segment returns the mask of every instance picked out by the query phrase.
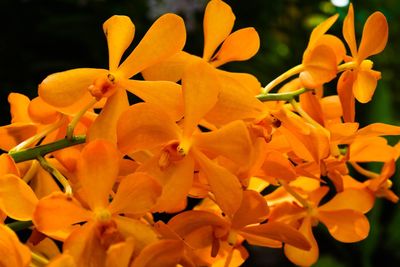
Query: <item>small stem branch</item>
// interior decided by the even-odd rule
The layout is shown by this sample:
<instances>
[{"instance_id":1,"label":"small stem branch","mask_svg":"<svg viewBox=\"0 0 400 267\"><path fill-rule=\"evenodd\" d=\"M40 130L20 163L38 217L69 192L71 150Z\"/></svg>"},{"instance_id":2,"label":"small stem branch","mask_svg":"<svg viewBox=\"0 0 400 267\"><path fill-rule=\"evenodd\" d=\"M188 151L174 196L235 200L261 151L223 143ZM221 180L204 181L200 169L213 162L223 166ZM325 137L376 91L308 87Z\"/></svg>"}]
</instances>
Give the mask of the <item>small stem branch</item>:
<instances>
[{"instance_id":1,"label":"small stem branch","mask_svg":"<svg viewBox=\"0 0 400 267\"><path fill-rule=\"evenodd\" d=\"M289 194L293 196L304 208L308 208L310 207L307 201L307 200L302 197L295 191L294 191L286 181L279 179L279 182Z\"/></svg>"},{"instance_id":2,"label":"small stem branch","mask_svg":"<svg viewBox=\"0 0 400 267\"><path fill-rule=\"evenodd\" d=\"M72 196L72 189L67 179L53 166L42 156L40 154L37 158L37 159L42 167L48 172L54 176L62 185L66 194L70 196Z\"/></svg>"},{"instance_id":3,"label":"small stem branch","mask_svg":"<svg viewBox=\"0 0 400 267\"><path fill-rule=\"evenodd\" d=\"M33 261L34 261L43 266L47 266L49 264L49 260L40 255L36 253L31 251L32 262Z\"/></svg>"},{"instance_id":4,"label":"small stem branch","mask_svg":"<svg viewBox=\"0 0 400 267\"><path fill-rule=\"evenodd\" d=\"M55 123L51 125L50 125L42 131L43 132L38 133L22 142L10 150L9 153L14 153L20 151L25 148L35 143L50 133L54 131L60 127L64 122L65 124L65 117L63 117Z\"/></svg>"},{"instance_id":5,"label":"small stem branch","mask_svg":"<svg viewBox=\"0 0 400 267\"><path fill-rule=\"evenodd\" d=\"M6 225L15 232L22 230L23 230L32 226L33 225L32 221L17 221L6 224Z\"/></svg>"},{"instance_id":6,"label":"small stem branch","mask_svg":"<svg viewBox=\"0 0 400 267\"><path fill-rule=\"evenodd\" d=\"M357 62L356 62L353 61L349 62L342 64L338 66L338 72L342 72L346 70L353 69L357 66Z\"/></svg>"},{"instance_id":7,"label":"small stem branch","mask_svg":"<svg viewBox=\"0 0 400 267\"><path fill-rule=\"evenodd\" d=\"M10 151L9 154L14 160L16 163L30 160L37 159L38 156L44 156L49 153L52 152L68 147L84 143L86 139L85 140L85 136L75 136L69 140L68 139L64 139L56 141L55 142L39 146L14 152L15 151Z\"/></svg>"},{"instance_id":8,"label":"small stem branch","mask_svg":"<svg viewBox=\"0 0 400 267\"><path fill-rule=\"evenodd\" d=\"M359 163L353 162L349 162L356 171L365 176L372 179L375 178L379 177L379 174L376 173L365 169L358 164Z\"/></svg>"},{"instance_id":9,"label":"small stem branch","mask_svg":"<svg viewBox=\"0 0 400 267\"><path fill-rule=\"evenodd\" d=\"M291 92L279 93L272 93L260 94L256 96L256 98L263 102L268 101L289 101L293 99L295 97L299 95L313 90L310 89L302 88Z\"/></svg>"},{"instance_id":10,"label":"small stem branch","mask_svg":"<svg viewBox=\"0 0 400 267\"><path fill-rule=\"evenodd\" d=\"M265 94L269 92L276 86L279 84L292 76L297 74L304 70L304 66L301 64L290 69L283 73L279 76L273 80L262 89L262 93Z\"/></svg>"},{"instance_id":11,"label":"small stem branch","mask_svg":"<svg viewBox=\"0 0 400 267\"><path fill-rule=\"evenodd\" d=\"M300 105L296 100L292 98L290 101L290 103L293 107L296 112L301 116L309 123L316 127L322 127L319 123L314 120L308 113L304 111Z\"/></svg>"},{"instance_id":12,"label":"small stem branch","mask_svg":"<svg viewBox=\"0 0 400 267\"><path fill-rule=\"evenodd\" d=\"M76 126L79 122L82 117L90 108L92 108L97 101L95 98L93 100L73 117L72 121L68 124L67 129L67 133L66 135L68 140L71 140L73 137L73 133Z\"/></svg>"},{"instance_id":13,"label":"small stem branch","mask_svg":"<svg viewBox=\"0 0 400 267\"><path fill-rule=\"evenodd\" d=\"M26 183L30 183L28 182L33 178L37 171L38 167L38 162L34 160L34 161L31 162L31 165L29 169L25 174L23 177L23 179Z\"/></svg>"}]
</instances>

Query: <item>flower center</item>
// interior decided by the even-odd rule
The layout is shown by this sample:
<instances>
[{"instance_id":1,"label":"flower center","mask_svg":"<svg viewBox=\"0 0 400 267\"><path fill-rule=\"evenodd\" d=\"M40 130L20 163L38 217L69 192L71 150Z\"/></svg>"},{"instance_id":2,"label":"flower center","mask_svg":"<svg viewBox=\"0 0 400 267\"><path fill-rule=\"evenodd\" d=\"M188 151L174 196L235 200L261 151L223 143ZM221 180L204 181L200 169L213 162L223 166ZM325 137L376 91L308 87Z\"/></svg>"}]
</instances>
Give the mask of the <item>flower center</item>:
<instances>
[{"instance_id":1,"label":"flower center","mask_svg":"<svg viewBox=\"0 0 400 267\"><path fill-rule=\"evenodd\" d=\"M111 74L108 74L107 77L102 76L102 77L97 78L93 83L93 84L88 87L89 92L93 95L92 96L99 100L104 97L109 97L116 91L115 76Z\"/></svg>"}]
</instances>

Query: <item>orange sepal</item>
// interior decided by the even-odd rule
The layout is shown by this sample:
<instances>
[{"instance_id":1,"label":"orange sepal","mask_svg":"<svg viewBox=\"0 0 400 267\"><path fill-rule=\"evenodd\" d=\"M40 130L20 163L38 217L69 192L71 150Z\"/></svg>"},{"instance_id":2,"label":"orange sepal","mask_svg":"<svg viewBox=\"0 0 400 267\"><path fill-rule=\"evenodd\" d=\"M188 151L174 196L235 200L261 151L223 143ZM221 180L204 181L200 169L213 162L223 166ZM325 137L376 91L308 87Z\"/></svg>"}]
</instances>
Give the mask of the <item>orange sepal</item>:
<instances>
[{"instance_id":1,"label":"orange sepal","mask_svg":"<svg viewBox=\"0 0 400 267\"><path fill-rule=\"evenodd\" d=\"M340 77L338 81L337 88L337 92L342 106L344 123L345 122L354 122L355 118L355 98L353 94L354 73L351 71L345 71Z\"/></svg>"},{"instance_id":2,"label":"orange sepal","mask_svg":"<svg viewBox=\"0 0 400 267\"><path fill-rule=\"evenodd\" d=\"M107 40L109 55L109 67L110 71L115 71L119 64L122 56L125 51L131 43L133 39L135 31L135 27L134 25L128 16L114 15L107 20L103 25L103 30L106 36Z\"/></svg>"},{"instance_id":3,"label":"orange sepal","mask_svg":"<svg viewBox=\"0 0 400 267\"><path fill-rule=\"evenodd\" d=\"M354 210L347 209L343 210L318 211L318 218L328 229L330 233L336 240L347 243L357 242L365 239L368 235L370 228L368 220L361 212Z\"/></svg>"},{"instance_id":4,"label":"orange sepal","mask_svg":"<svg viewBox=\"0 0 400 267\"><path fill-rule=\"evenodd\" d=\"M268 216L269 210L266 200L257 192L250 190L244 190L243 195L242 202L239 208L232 218L232 228L239 229L246 226L251 224L260 223L265 220Z\"/></svg>"},{"instance_id":5,"label":"orange sepal","mask_svg":"<svg viewBox=\"0 0 400 267\"><path fill-rule=\"evenodd\" d=\"M166 143L170 141L179 139L181 130L169 116L161 108L149 103L140 103L129 107L121 116L118 121L117 130L118 147L122 153L131 153L139 150L152 148Z\"/></svg>"},{"instance_id":6,"label":"orange sepal","mask_svg":"<svg viewBox=\"0 0 400 267\"><path fill-rule=\"evenodd\" d=\"M227 38L231 31L234 25L235 17L229 5L224 2L220 0L211 0L207 5L205 11L203 23L204 33L204 46L203 57L206 61L210 60L218 46Z\"/></svg>"},{"instance_id":7,"label":"orange sepal","mask_svg":"<svg viewBox=\"0 0 400 267\"><path fill-rule=\"evenodd\" d=\"M4 225L0 224L0 238L1 250L0 265L4 267L26 267L30 266L31 260L31 251L27 246L22 244L19 240L17 235L11 229Z\"/></svg>"},{"instance_id":8,"label":"orange sepal","mask_svg":"<svg viewBox=\"0 0 400 267\"><path fill-rule=\"evenodd\" d=\"M28 97L22 94L16 93L10 93L8 96L8 101L10 105L11 121L11 123L22 122L31 122L31 119L28 113L28 108L30 101Z\"/></svg>"},{"instance_id":9,"label":"orange sepal","mask_svg":"<svg viewBox=\"0 0 400 267\"><path fill-rule=\"evenodd\" d=\"M120 155L113 144L107 141L99 139L92 142L88 143L82 151L77 163L77 176L82 188L82 195L85 199L92 210L99 208L104 208L108 206L110 193L118 175Z\"/></svg>"},{"instance_id":10,"label":"orange sepal","mask_svg":"<svg viewBox=\"0 0 400 267\"><path fill-rule=\"evenodd\" d=\"M92 214L91 212L83 208L79 202L75 199L67 196L59 191L44 198L39 201L33 215L33 221L38 230L58 240L65 240L69 235L78 226L75 224L87 221L91 218Z\"/></svg>"},{"instance_id":11,"label":"orange sepal","mask_svg":"<svg viewBox=\"0 0 400 267\"><path fill-rule=\"evenodd\" d=\"M206 176L211 188L211 191L214 193L217 204L219 205L222 211L229 216L232 217L239 208L242 200L242 194L243 196L241 185L237 177L224 168L219 165L208 158L202 153L199 151L194 151L194 157L196 160L200 167L200 172Z\"/></svg>"},{"instance_id":12,"label":"orange sepal","mask_svg":"<svg viewBox=\"0 0 400 267\"><path fill-rule=\"evenodd\" d=\"M216 67L232 61L242 61L247 60L254 56L257 52L260 46L260 40L257 32L253 27L248 27L236 31L231 34L226 38L218 52L212 59L211 64Z\"/></svg>"},{"instance_id":13,"label":"orange sepal","mask_svg":"<svg viewBox=\"0 0 400 267\"><path fill-rule=\"evenodd\" d=\"M258 236L262 241L262 238L272 239L277 241L282 242L295 247L299 249L307 250L311 248L310 244L302 233L292 227L280 222L267 222L267 223L254 226L249 226L240 230L241 234L244 234L245 239L247 234L252 235ZM262 245L262 243L258 244L253 242L253 245Z\"/></svg>"},{"instance_id":14,"label":"orange sepal","mask_svg":"<svg viewBox=\"0 0 400 267\"><path fill-rule=\"evenodd\" d=\"M106 76L108 71L104 69L84 68L79 68L53 74L46 77L39 86L38 93L43 100L61 112L71 115L73 115L83 109L94 97L89 93L88 88L98 77Z\"/></svg>"},{"instance_id":15,"label":"orange sepal","mask_svg":"<svg viewBox=\"0 0 400 267\"><path fill-rule=\"evenodd\" d=\"M161 240L146 247L145 247L135 259L131 266L134 267L173 267L177 265L180 261L183 256L184 250L184 246L183 242L176 240Z\"/></svg>"},{"instance_id":16,"label":"orange sepal","mask_svg":"<svg viewBox=\"0 0 400 267\"><path fill-rule=\"evenodd\" d=\"M22 179L18 177L13 174L6 174L0 178L0 210L2 211L10 217L14 219L24 221L31 220L35 208L38 202L38 200L36 196L32 190Z\"/></svg>"},{"instance_id":17,"label":"orange sepal","mask_svg":"<svg viewBox=\"0 0 400 267\"><path fill-rule=\"evenodd\" d=\"M350 209L363 213L367 213L370 209L371 210L374 204L374 198L372 194L362 189L348 188L343 191L336 194L330 201L323 205L318 208L318 210L329 211L337 210Z\"/></svg>"},{"instance_id":18,"label":"orange sepal","mask_svg":"<svg viewBox=\"0 0 400 267\"><path fill-rule=\"evenodd\" d=\"M317 242L314 237L312 231L311 218L309 217L305 217L301 225L299 230L306 238L311 246L311 249L307 250L300 249L295 247L288 244L284 246L284 252L287 258L292 262L297 265L302 266L310 266L315 263L318 259L319 255L319 250Z\"/></svg>"},{"instance_id":19,"label":"orange sepal","mask_svg":"<svg viewBox=\"0 0 400 267\"><path fill-rule=\"evenodd\" d=\"M110 212L118 214L120 213L134 215L141 215L148 211L153 207L161 193L161 187L157 181L152 177L145 173L138 172L131 174L124 178L119 185L118 189L109 207Z\"/></svg>"},{"instance_id":20,"label":"orange sepal","mask_svg":"<svg viewBox=\"0 0 400 267\"><path fill-rule=\"evenodd\" d=\"M122 80L120 83L122 87L127 88L125 89L134 94L140 98L147 103L159 106L161 108L167 113L176 121L181 120L183 113L183 101L182 90L181 86L173 82L165 81L148 81L126 80Z\"/></svg>"},{"instance_id":21,"label":"orange sepal","mask_svg":"<svg viewBox=\"0 0 400 267\"><path fill-rule=\"evenodd\" d=\"M169 13L162 16L156 20L136 47L123 63L118 67L117 72L121 73L124 77L129 78L149 67L156 64L182 50L186 40L186 35L185 26L182 18L172 13Z\"/></svg>"},{"instance_id":22,"label":"orange sepal","mask_svg":"<svg viewBox=\"0 0 400 267\"><path fill-rule=\"evenodd\" d=\"M43 124L49 124L56 121L57 118L59 118L60 113L56 111L56 109L48 104L40 97L37 97L31 100L28 107L28 112L31 119L36 122Z\"/></svg>"}]
</instances>

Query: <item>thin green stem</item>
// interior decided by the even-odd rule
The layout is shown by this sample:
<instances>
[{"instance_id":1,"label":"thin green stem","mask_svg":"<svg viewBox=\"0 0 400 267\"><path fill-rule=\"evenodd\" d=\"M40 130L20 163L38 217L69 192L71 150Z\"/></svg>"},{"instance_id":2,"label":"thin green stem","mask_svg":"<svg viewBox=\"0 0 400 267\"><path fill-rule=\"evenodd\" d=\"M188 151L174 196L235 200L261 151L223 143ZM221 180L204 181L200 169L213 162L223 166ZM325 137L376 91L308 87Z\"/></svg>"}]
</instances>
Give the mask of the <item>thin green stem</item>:
<instances>
[{"instance_id":1,"label":"thin green stem","mask_svg":"<svg viewBox=\"0 0 400 267\"><path fill-rule=\"evenodd\" d=\"M73 146L84 143L87 137L83 136L74 136L73 138L69 139L64 139L56 141L55 142L39 146L14 152L9 151L9 155L13 158L16 163L30 160L37 159L38 156L44 156L49 153L52 152L68 147Z\"/></svg>"},{"instance_id":2,"label":"thin green stem","mask_svg":"<svg viewBox=\"0 0 400 267\"><path fill-rule=\"evenodd\" d=\"M76 126L82 117L88 110L94 106L97 101L95 98L91 101L91 102L86 105L88 106L86 106L73 117L72 121L68 124L67 129L67 133L66 135L68 140L71 140L73 137L73 133Z\"/></svg>"},{"instance_id":3,"label":"thin green stem","mask_svg":"<svg viewBox=\"0 0 400 267\"><path fill-rule=\"evenodd\" d=\"M67 179L53 166L42 156L40 154L37 158L40 164L43 168L44 169L55 177L63 186L66 194L71 196L72 194L72 189Z\"/></svg>"},{"instance_id":4,"label":"thin green stem","mask_svg":"<svg viewBox=\"0 0 400 267\"><path fill-rule=\"evenodd\" d=\"M272 93L260 94L256 96L256 98L263 102L270 101L289 101L293 99L295 97L301 94L311 91L314 91L311 89L302 88L291 92L277 93Z\"/></svg>"},{"instance_id":5,"label":"thin green stem","mask_svg":"<svg viewBox=\"0 0 400 267\"><path fill-rule=\"evenodd\" d=\"M31 252L32 261L34 261L43 266L47 266L49 264L49 260L38 254L34 252Z\"/></svg>"},{"instance_id":6,"label":"thin green stem","mask_svg":"<svg viewBox=\"0 0 400 267\"><path fill-rule=\"evenodd\" d=\"M54 131L60 127L65 121L65 117L63 117L55 123L50 125L42 131L43 132L38 133L22 142L15 147L9 150L10 153L15 153L22 150L27 147L35 143L50 133Z\"/></svg>"},{"instance_id":7,"label":"thin green stem","mask_svg":"<svg viewBox=\"0 0 400 267\"><path fill-rule=\"evenodd\" d=\"M23 230L32 226L33 225L32 221L17 221L6 224L6 225L15 232L22 230Z\"/></svg>"},{"instance_id":8,"label":"thin green stem","mask_svg":"<svg viewBox=\"0 0 400 267\"><path fill-rule=\"evenodd\" d=\"M275 87L282 82L286 80L292 76L298 74L304 70L304 66L301 64L290 69L283 73L279 76L273 80L267 85L262 89L262 93L265 94L269 92Z\"/></svg>"}]
</instances>

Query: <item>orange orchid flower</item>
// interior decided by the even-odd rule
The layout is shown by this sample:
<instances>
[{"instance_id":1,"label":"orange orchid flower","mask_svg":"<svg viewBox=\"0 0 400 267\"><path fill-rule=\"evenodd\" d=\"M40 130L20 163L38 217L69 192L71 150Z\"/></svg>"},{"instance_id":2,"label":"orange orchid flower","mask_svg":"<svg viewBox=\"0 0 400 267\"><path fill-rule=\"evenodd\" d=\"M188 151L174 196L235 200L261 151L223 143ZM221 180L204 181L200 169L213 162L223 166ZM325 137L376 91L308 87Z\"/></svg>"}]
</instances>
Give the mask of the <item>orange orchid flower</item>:
<instances>
[{"instance_id":1,"label":"orange orchid flower","mask_svg":"<svg viewBox=\"0 0 400 267\"><path fill-rule=\"evenodd\" d=\"M204 61L210 64L215 70L221 83L221 89L218 104L209 113L205 119L209 122L218 127L222 125L238 119L251 118L257 115L262 108L261 103L254 97L260 92L260 84L255 76L245 73L235 73L216 69L227 62L247 60L255 55L259 49L260 43L259 36L255 29L251 27L240 29L231 33L235 20L235 16L230 6L223 1L219 0L212 0L208 2L205 12L203 24L204 30L204 45L203 56L200 57L181 51L161 62L141 72L146 80L169 80L175 82L181 80L187 66L199 61Z\"/></svg>"},{"instance_id":2,"label":"orange orchid flower","mask_svg":"<svg viewBox=\"0 0 400 267\"><path fill-rule=\"evenodd\" d=\"M88 68L75 69L49 75L39 86L39 94L45 102L53 106L58 110L67 114L75 114L83 109L93 102L93 97L98 100L104 97L108 98L101 113L90 130L88 139L103 138L115 141L115 124L118 117L124 109L128 107L128 100L126 94L126 89L144 100L152 102L163 107L174 116L179 118L180 101L181 91L179 85L169 82L152 82L138 81L129 79L144 69L159 62L182 49L185 43L186 35L183 21L179 16L172 14L167 14L160 17L151 27L138 45L124 61L120 64L121 57L132 41L134 34L134 25L127 16L113 16L102 25L107 39L109 51L109 70Z\"/></svg>"},{"instance_id":3,"label":"orange orchid flower","mask_svg":"<svg viewBox=\"0 0 400 267\"><path fill-rule=\"evenodd\" d=\"M372 70L372 62L366 59L383 51L386 45L388 38L388 25L385 16L380 12L375 12L369 17L365 23L359 48L357 49L356 37L354 27L354 14L353 5L350 4L348 12L343 24L343 35L351 51L351 57L346 58L346 61L351 61L354 65L351 70L347 70L342 74L338 83L338 94L342 103L345 121L354 122L354 98L362 103L366 103L370 101L373 95L377 85L377 81L381 78L380 72Z\"/></svg>"},{"instance_id":4,"label":"orange orchid flower","mask_svg":"<svg viewBox=\"0 0 400 267\"><path fill-rule=\"evenodd\" d=\"M140 103L132 106L122 114L119 120L117 129L119 150L127 154L144 150L157 149L152 158L139 169L151 173L160 180L163 185L163 193L157 205L159 211L173 212L184 208L187 195L192 185L195 162L199 169L199 174L206 178L211 189L222 209L226 214L231 215L239 208L242 192L240 183L237 177L213 160L214 155L219 155L227 158L236 164L246 165L248 157L251 153L251 141L245 124L241 121L232 122L215 131L199 133L197 127L200 121L217 102L219 87L215 73L211 67L203 62L199 62L187 68L182 81L185 111L181 129L174 120L157 107L149 103Z\"/></svg>"},{"instance_id":5,"label":"orange orchid flower","mask_svg":"<svg viewBox=\"0 0 400 267\"><path fill-rule=\"evenodd\" d=\"M312 232L312 227L316 225L319 221L325 225L332 236L339 241L348 243L357 242L366 238L369 232L369 223L364 214L372 208L374 201L370 194L363 190L353 189L347 189L342 192L338 193L329 201L322 205L319 204L321 200L328 192L329 188L325 186L314 188L310 187L307 180L302 180L290 186L291 190L295 190L297 194L308 197L300 202L290 194L287 193L285 188L279 188L272 194L265 197L268 203L275 203L271 207L271 213L270 220L273 222L277 221L286 223L296 226L299 230L307 239L311 245L311 249L307 251L298 249L286 243L284 250L287 257L294 263L301 266L310 266L317 261L319 253L318 244Z\"/></svg>"},{"instance_id":6,"label":"orange orchid flower","mask_svg":"<svg viewBox=\"0 0 400 267\"><path fill-rule=\"evenodd\" d=\"M111 143L99 139L88 144L83 150L77 166L77 176L81 186L81 190L79 196L81 201L75 198L59 193L54 193L40 200L34 213L33 221L38 230L56 239L64 241L64 250L73 256L78 266L86 266L90 263L96 262L99 266L103 266L106 258L107 249L113 244L123 241L132 236L135 241L135 249L141 250L147 244L157 240L155 233L149 226L139 220L154 204L161 192L161 189L157 182L148 175L143 173L136 173L126 176L120 183L111 203L109 203L109 197L118 175L118 171L120 156L115 147ZM86 222L82 227L76 224ZM132 216L132 219L125 216Z\"/></svg>"},{"instance_id":7,"label":"orange orchid flower","mask_svg":"<svg viewBox=\"0 0 400 267\"><path fill-rule=\"evenodd\" d=\"M253 245L277 248L281 247L283 242L287 243L302 249L309 249L310 247L308 243L304 237L291 227L285 224L272 222L262 223L268 216L269 209L266 202L260 194L254 191L246 190L244 192L242 202L240 207L232 218L222 217L216 213L202 210L197 210L187 211L173 217L168 223L168 227L185 242L187 250L192 250L191 252L198 255L201 259L209 258L210 263L222 256L225 266L234 266L239 261L244 259L237 258L235 262L230 262L233 253L243 248L241 244L244 240ZM227 253L221 250L226 244L228 248Z\"/></svg>"},{"instance_id":8,"label":"orange orchid flower","mask_svg":"<svg viewBox=\"0 0 400 267\"><path fill-rule=\"evenodd\" d=\"M342 61L345 55L345 48L340 39L332 35L326 34L328 30L334 23L337 19L339 15L334 15L320 24L312 31L308 45L303 55L302 66L303 70L299 76L301 81L306 88L316 88L324 83L328 82L337 76L338 64Z\"/></svg>"}]
</instances>

